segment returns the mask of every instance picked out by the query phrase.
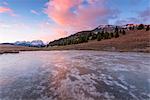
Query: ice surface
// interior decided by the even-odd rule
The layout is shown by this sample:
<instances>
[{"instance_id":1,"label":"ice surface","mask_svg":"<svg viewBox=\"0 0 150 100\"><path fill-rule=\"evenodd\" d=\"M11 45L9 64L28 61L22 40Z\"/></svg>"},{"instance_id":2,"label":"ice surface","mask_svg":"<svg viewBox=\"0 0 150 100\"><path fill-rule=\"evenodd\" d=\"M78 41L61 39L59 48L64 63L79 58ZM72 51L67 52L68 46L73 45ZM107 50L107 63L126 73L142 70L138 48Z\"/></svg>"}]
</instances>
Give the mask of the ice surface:
<instances>
[{"instance_id":1,"label":"ice surface","mask_svg":"<svg viewBox=\"0 0 150 100\"><path fill-rule=\"evenodd\" d=\"M18 54L12 54L0 55L0 99L3 100L146 100L150 99L150 55L143 53L123 53L111 52L89 51L39 51L35 52L22 52Z\"/></svg>"}]
</instances>

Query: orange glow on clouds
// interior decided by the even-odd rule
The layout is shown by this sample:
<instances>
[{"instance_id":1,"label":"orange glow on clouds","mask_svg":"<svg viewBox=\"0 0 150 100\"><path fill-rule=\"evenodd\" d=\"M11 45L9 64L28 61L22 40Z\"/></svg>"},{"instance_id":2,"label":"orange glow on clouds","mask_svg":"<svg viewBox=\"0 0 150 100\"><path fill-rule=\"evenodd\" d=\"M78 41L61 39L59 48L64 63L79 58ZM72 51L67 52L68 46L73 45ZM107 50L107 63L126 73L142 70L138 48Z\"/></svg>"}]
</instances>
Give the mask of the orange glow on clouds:
<instances>
[{"instance_id":1,"label":"orange glow on clouds","mask_svg":"<svg viewBox=\"0 0 150 100\"><path fill-rule=\"evenodd\" d=\"M110 9L107 9L107 8L103 6L104 0L88 0L88 4L89 3L87 7L84 7L84 5L82 3L83 0L52 0L54 1L49 1L48 6L47 10L46 8L46 13L48 14L49 18L53 19L58 25L66 26L66 27L70 26L74 28L79 29L77 28L83 29L91 27L95 27L95 25L101 24L107 23L107 22L106 18L108 14L112 13ZM75 10L73 11L69 11L73 8L75 8Z\"/></svg>"},{"instance_id":2,"label":"orange glow on clouds","mask_svg":"<svg viewBox=\"0 0 150 100\"><path fill-rule=\"evenodd\" d=\"M0 13L7 13L13 11L9 8L5 7L0 7Z\"/></svg>"}]
</instances>

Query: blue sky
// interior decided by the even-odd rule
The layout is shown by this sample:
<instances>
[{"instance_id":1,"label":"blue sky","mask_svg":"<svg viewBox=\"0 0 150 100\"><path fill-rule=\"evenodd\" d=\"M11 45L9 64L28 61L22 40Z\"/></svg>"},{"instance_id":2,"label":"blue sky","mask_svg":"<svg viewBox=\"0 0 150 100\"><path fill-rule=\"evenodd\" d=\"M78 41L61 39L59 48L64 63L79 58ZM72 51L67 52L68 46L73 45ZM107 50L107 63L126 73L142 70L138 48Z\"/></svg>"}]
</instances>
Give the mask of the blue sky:
<instances>
[{"instance_id":1,"label":"blue sky","mask_svg":"<svg viewBox=\"0 0 150 100\"><path fill-rule=\"evenodd\" d=\"M133 23L137 24L141 23L146 24L150 24L150 17L149 19L150 14L149 10L150 6L150 1L148 0L0 0L0 42L12 42L25 40L28 41L39 39L45 41L51 41L55 39L73 34L75 32L83 30L95 28L97 26L101 24L122 24Z\"/></svg>"}]
</instances>

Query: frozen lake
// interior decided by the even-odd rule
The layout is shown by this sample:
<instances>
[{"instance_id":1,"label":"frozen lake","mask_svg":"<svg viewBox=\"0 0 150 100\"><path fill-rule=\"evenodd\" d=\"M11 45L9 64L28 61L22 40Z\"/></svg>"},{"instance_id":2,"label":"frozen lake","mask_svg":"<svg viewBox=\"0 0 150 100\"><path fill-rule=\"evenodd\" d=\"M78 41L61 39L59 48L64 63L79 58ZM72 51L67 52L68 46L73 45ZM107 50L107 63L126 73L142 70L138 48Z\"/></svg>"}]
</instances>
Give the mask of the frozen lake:
<instances>
[{"instance_id":1,"label":"frozen lake","mask_svg":"<svg viewBox=\"0 0 150 100\"><path fill-rule=\"evenodd\" d=\"M90 51L37 51L33 52L22 52L18 54L6 54L0 55L0 100L150 100L150 54L146 53L124 53L112 52Z\"/></svg>"}]
</instances>

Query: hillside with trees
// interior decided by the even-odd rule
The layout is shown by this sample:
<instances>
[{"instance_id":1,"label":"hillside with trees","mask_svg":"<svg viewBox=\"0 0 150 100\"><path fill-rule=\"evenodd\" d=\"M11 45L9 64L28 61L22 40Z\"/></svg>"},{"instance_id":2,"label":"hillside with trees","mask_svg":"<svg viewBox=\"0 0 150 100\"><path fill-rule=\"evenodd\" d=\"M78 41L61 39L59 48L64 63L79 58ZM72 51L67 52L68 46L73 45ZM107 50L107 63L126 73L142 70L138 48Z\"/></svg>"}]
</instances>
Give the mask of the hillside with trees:
<instances>
[{"instance_id":1,"label":"hillside with trees","mask_svg":"<svg viewBox=\"0 0 150 100\"><path fill-rule=\"evenodd\" d=\"M115 47L115 45L120 43L122 40L126 40L131 41L131 44L133 44L140 40L136 40L134 39L132 42L131 36L135 38L137 38L145 36L147 37L144 41L146 41L146 44L140 44L147 48L149 45L149 41L150 37L149 36L149 32L150 28L149 25L142 25L144 24L136 25L132 24L129 24L121 26L106 25L102 26L102 25L92 30L88 31L82 31L75 34L71 35L68 37L63 38L56 40L53 41L48 44L47 47L51 49L60 49L58 48L65 49L69 49L70 46L70 49L84 49L82 48L88 49L92 49L93 46L93 50L105 50L109 48L113 49L117 49L119 47ZM111 42L108 44L106 43L102 44L100 43L107 42L108 41L115 41L116 44L110 46ZM143 48L135 45L133 45L135 46L131 48L135 50L136 50L136 46L139 51L140 47L141 49ZM130 45L130 44L126 44L122 43L122 45L126 45L124 49L125 51L125 48L127 52L128 45ZM80 45L85 46L81 48ZM92 44L90 45L84 45L86 44ZM98 45L97 46L97 47L94 46ZM140 42L143 43L142 41ZM137 34L139 35L136 35ZM128 40L129 39L131 40ZM102 47L104 48L101 48Z\"/></svg>"}]
</instances>

